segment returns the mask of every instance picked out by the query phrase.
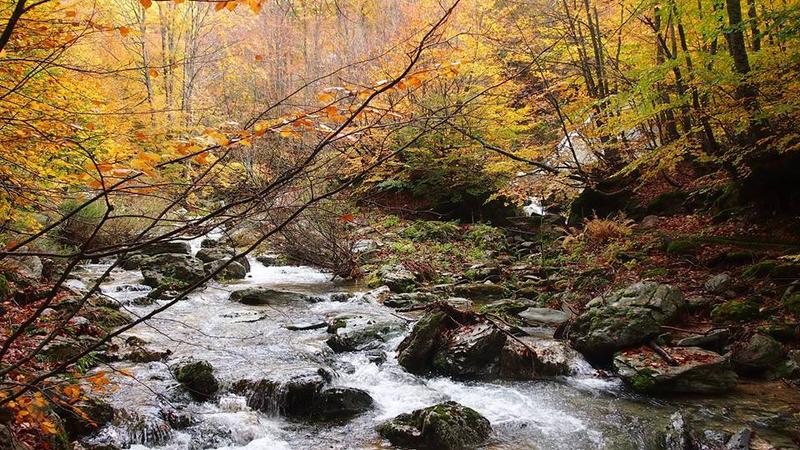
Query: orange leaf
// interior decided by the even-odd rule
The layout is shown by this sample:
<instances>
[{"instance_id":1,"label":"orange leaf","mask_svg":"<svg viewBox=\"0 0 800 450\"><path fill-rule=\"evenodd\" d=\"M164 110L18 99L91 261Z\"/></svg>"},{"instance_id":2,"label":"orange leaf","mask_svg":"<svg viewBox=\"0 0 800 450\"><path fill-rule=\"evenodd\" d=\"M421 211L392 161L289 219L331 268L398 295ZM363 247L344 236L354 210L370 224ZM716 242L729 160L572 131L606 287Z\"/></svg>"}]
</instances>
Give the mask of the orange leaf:
<instances>
[{"instance_id":1,"label":"orange leaf","mask_svg":"<svg viewBox=\"0 0 800 450\"><path fill-rule=\"evenodd\" d=\"M351 222L354 220L354 216L351 214L345 214L340 217L340 220L344 222Z\"/></svg>"},{"instance_id":2,"label":"orange leaf","mask_svg":"<svg viewBox=\"0 0 800 450\"><path fill-rule=\"evenodd\" d=\"M220 1L215 4L215 11L217 11L221 10L226 7L226 6L228 2L224 2Z\"/></svg>"},{"instance_id":3,"label":"orange leaf","mask_svg":"<svg viewBox=\"0 0 800 450\"><path fill-rule=\"evenodd\" d=\"M324 92L318 95L318 97L321 102L325 103L329 103L335 100L335 96L330 93Z\"/></svg>"},{"instance_id":4,"label":"orange leaf","mask_svg":"<svg viewBox=\"0 0 800 450\"><path fill-rule=\"evenodd\" d=\"M130 28L124 27L120 27L118 30L120 34L121 37L126 37L130 32L131 31Z\"/></svg>"},{"instance_id":5,"label":"orange leaf","mask_svg":"<svg viewBox=\"0 0 800 450\"><path fill-rule=\"evenodd\" d=\"M159 76L158 70L155 68L150 68L148 72L151 77L155 78Z\"/></svg>"},{"instance_id":6,"label":"orange leaf","mask_svg":"<svg viewBox=\"0 0 800 450\"><path fill-rule=\"evenodd\" d=\"M152 0L139 0L140 3L144 9L147 9L151 7L152 5Z\"/></svg>"},{"instance_id":7,"label":"orange leaf","mask_svg":"<svg viewBox=\"0 0 800 450\"><path fill-rule=\"evenodd\" d=\"M264 60L264 56L259 54L254 56L256 62L257 61L262 61Z\"/></svg>"},{"instance_id":8,"label":"orange leaf","mask_svg":"<svg viewBox=\"0 0 800 450\"><path fill-rule=\"evenodd\" d=\"M73 18L76 17L77 14L76 11L72 10L69 10L65 12L65 16L69 18Z\"/></svg>"}]
</instances>

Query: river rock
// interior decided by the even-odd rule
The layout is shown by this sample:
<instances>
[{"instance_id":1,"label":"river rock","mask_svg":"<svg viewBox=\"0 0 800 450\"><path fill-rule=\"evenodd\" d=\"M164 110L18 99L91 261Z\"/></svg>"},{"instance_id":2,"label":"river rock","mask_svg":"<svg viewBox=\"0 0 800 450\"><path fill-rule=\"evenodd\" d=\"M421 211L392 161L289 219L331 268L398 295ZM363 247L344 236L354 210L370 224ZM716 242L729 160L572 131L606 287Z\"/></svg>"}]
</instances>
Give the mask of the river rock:
<instances>
[{"instance_id":1,"label":"river rock","mask_svg":"<svg viewBox=\"0 0 800 450\"><path fill-rule=\"evenodd\" d=\"M733 350L731 359L736 370L741 373L752 374L775 368L784 358L785 352L783 345L771 337L758 333L752 335L750 339L736 346Z\"/></svg>"},{"instance_id":2,"label":"river rock","mask_svg":"<svg viewBox=\"0 0 800 450\"><path fill-rule=\"evenodd\" d=\"M178 254L191 255L191 247L189 243L181 241L174 241L172 242L158 242L149 244L138 250L139 253L149 256L163 254Z\"/></svg>"},{"instance_id":3,"label":"river rock","mask_svg":"<svg viewBox=\"0 0 800 450\"><path fill-rule=\"evenodd\" d=\"M269 267L272 266L277 266L282 265L280 259L279 255L260 255L256 257L256 260L265 266Z\"/></svg>"},{"instance_id":4,"label":"river rock","mask_svg":"<svg viewBox=\"0 0 800 450\"><path fill-rule=\"evenodd\" d=\"M660 326L675 320L684 303L683 297L680 291L672 286L653 282L640 282L614 292L607 297L594 299L587 305L589 309L577 317L569 331L569 336L574 347L588 358L597 361L606 361L618 350L638 345L660 334Z\"/></svg>"},{"instance_id":5,"label":"river rock","mask_svg":"<svg viewBox=\"0 0 800 450\"><path fill-rule=\"evenodd\" d=\"M210 398L218 391L219 387L218 382L213 374L213 368L211 364L205 361L198 361L193 360L180 363L173 367L173 372L177 381L186 388L192 397L200 401L204 401Z\"/></svg>"},{"instance_id":6,"label":"river rock","mask_svg":"<svg viewBox=\"0 0 800 450\"><path fill-rule=\"evenodd\" d=\"M499 374L502 378L524 380L531 380L544 377L567 375L571 372L570 363L580 357L566 342L552 339L544 339L535 337L525 336L512 339L507 339L502 349L499 360L500 364Z\"/></svg>"},{"instance_id":7,"label":"river rock","mask_svg":"<svg viewBox=\"0 0 800 450\"><path fill-rule=\"evenodd\" d=\"M330 321L328 330L332 335L325 341L335 352L358 351L376 348L391 337L396 335L405 330L406 324L402 319L389 315L373 315L361 314L357 315L344 314L335 317Z\"/></svg>"},{"instance_id":8,"label":"river rock","mask_svg":"<svg viewBox=\"0 0 800 450\"><path fill-rule=\"evenodd\" d=\"M307 368L281 379L241 380L233 384L232 390L246 397L248 406L267 413L302 419L323 420L349 417L371 409L374 402L367 392L356 388L342 387L325 388L329 376L322 368Z\"/></svg>"},{"instance_id":9,"label":"river rock","mask_svg":"<svg viewBox=\"0 0 800 450\"><path fill-rule=\"evenodd\" d=\"M170 279L186 283L193 283L205 278L205 271L201 260L188 255L172 253L162 253L150 257L141 261L141 268L144 279L144 284L155 288Z\"/></svg>"},{"instance_id":10,"label":"river rock","mask_svg":"<svg viewBox=\"0 0 800 450\"><path fill-rule=\"evenodd\" d=\"M543 324L555 326L559 325L569 320L570 316L569 314L563 311L546 308L531 307L519 313L518 315L524 321L529 324Z\"/></svg>"},{"instance_id":11,"label":"river rock","mask_svg":"<svg viewBox=\"0 0 800 450\"><path fill-rule=\"evenodd\" d=\"M300 293L268 288L246 288L248 289L239 290L232 292L229 297L229 301L238 302L247 305L288 305L309 302L309 296Z\"/></svg>"},{"instance_id":12,"label":"river rock","mask_svg":"<svg viewBox=\"0 0 800 450\"><path fill-rule=\"evenodd\" d=\"M505 289L500 285L489 282L484 283L469 283L457 285L453 287L453 291L456 296L463 297L474 300L502 299L505 295Z\"/></svg>"},{"instance_id":13,"label":"river rock","mask_svg":"<svg viewBox=\"0 0 800 450\"><path fill-rule=\"evenodd\" d=\"M115 412L113 407L104 401L91 395L84 395L81 399L74 403L70 400L65 398L62 403L52 402L54 406L54 410L59 417L66 433L70 440L76 440L93 433L112 421L114 418ZM77 414L72 408L79 410L83 414ZM71 408L67 408L62 404L70 404Z\"/></svg>"},{"instance_id":14,"label":"river rock","mask_svg":"<svg viewBox=\"0 0 800 450\"><path fill-rule=\"evenodd\" d=\"M728 358L713 352L695 347L683 347L665 348L666 352L678 362L678 366L671 366L660 356L647 346L620 352L614 357L613 366L621 378L634 389L642 392L664 394L668 393L717 394L729 392L735 385L738 378L731 368Z\"/></svg>"},{"instance_id":15,"label":"river rock","mask_svg":"<svg viewBox=\"0 0 800 450\"><path fill-rule=\"evenodd\" d=\"M424 315L415 325L411 333L405 337L398 347L398 363L408 371L415 374L425 374L431 370L431 361L444 332L448 329L449 318L445 312L439 311L432 311Z\"/></svg>"},{"instance_id":16,"label":"river rock","mask_svg":"<svg viewBox=\"0 0 800 450\"><path fill-rule=\"evenodd\" d=\"M240 265L239 259L231 262L213 277L218 280L237 280L244 279L247 275L248 269L241 264ZM204 264L204 270L207 274L211 274L220 268L225 262L224 260L215 260Z\"/></svg>"},{"instance_id":17,"label":"river rock","mask_svg":"<svg viewBox=\"0 0 800 450\"><path fill-rule=\"evenodd\" d=\"M119 263L119 267L125 270L136 270L140 269L141 263L149 256L142 254L138 253L134 253L128 255L121 259Z\"/></svg>"},{"instance_id":18,"label":"river rock","mask_svg":"<svg viewBox=\"0 0 800 450\"><path fill-rule=\"evenodd\" d=\"M383 305L394 308L405 308L420 305L428 304L440 298L438 295L427 292L413 292L409 293L394 293L389 295L383 302Z\"/></svg>"},{"instance_id":19,"label":"river rock","mask_svg":"<svg viewBox=\"0 0 800 450\"><path fill-rule=\"evenodd\" d=\"M412 291L416 286L416 277L413 272L401 265L388 265L380 268L377 274L378 280L381 285L389 286L390 291L400 293Z\"/></svg>"},{"instance_id":20,"label":"river rock","mask_svg":"<svg viewBox=\"0 0 800 450\"><path fill-rule=\"evenodd\" d=\"M372 409L374 402L372 398L366 391L359 389L347 387L335 387L322 390L317 395L315 401L318 405L314 415L322 419L332 419L350 417Z\"/></svg>"},{"instance_id":21,"label":"river rock","mask_svg":"<svg viewBox=\"0 0 800 450\"><path fill-rule=\"evenodd\" d=\"M500 351L505 343L506 335L496 327L488 323L478 323L471 325L465 325L454 330L437 350L433 357L432 367L436 372L453 376L474 376L487 375L496 370L496 364Z\"/></svg>"},{"instance_id":22,"label":"river rock","mask_svg":"<svg viewBox=\"0 0 800 450\"><path fill-rule=\"evenodd\" d=\"M34 255L30 255L28 256L10 256L4 259L4 269L7 271L15 271L23 277L32 280L37 280L42 277L44 268L41 258ZM16 251L23 252L31 251L26 246L22 246Z\"/></svg>"},{"instance_id":23,"label":"river rock","mask_svg":"<svg viewBox=\"0 0 800 450\"><path fill-rule=\"evenodd\" d=\"M205 263L209 263L217 261L225 261L235 256L237 251L231 247L214 247L212 248L203 248L197 252L196 257ZM246 257L241 256L235 259L235 262L239 264L248 271L251 269L250 265Z\"/></svg>"},{"instance_id":24,"label":"river rock","mask_svg":"<svg viewBox=\"0 0 800 450\"><path fill-rule=\"evenodd\" d=\"M402 414L378 426L376 431L394 445L413 448L450 450L476 448L487 440L492 431L490 422L474 410L452 401L448 401L426 408L414 411L409 414Z\"/></svg>"}]
</instances>

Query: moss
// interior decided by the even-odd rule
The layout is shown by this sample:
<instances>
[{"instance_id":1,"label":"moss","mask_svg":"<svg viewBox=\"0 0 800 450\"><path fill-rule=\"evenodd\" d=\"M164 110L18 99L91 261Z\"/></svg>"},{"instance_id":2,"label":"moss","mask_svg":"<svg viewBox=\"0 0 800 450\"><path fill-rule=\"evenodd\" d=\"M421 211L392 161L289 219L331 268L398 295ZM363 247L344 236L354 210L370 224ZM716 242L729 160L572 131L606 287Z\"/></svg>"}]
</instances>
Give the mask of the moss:
<instances>
[{"instance_id":1,"label":"moss","mask_svg":"<svg viewBox=\"0 0 800 450\"><path fill-rule=\"evenodd\" d=\"M711 315L712 319L716 322L721 322L742 321L751 320L757 318L759 311L758 305L751 301L739 300L731 300L717 306L712 310Z\"/></svg>"},{"instance_id":2,"label":"moss","mask_svg":"<svg viewBox=\"0 0 800 450\"><path fill-rule=\"evenodd\" d=\"M4 274L0 274L0 300L3 300L11 294L11 289L9 285L9 283L5 275Z\"/></svg>"},{"instance_id":3,"label":"moss","mask_svg":"<svg viewBox=\"0 0 800 450\"><path fill-rule=\"evenodd\" d=\"M796 292L787 296L783 300L783 306L786 311L796 316L800 316L800 292Z\"/></svg>"},{"instance_id":4,"label":"moss","mask_svg":"<svg viewBox=\"0 0 800 450\"><path fill-rule=\"evenodd\" d=\"M746 268L742 273L743 276L749 278L762 278L768 276L775 268L778 264L777 261L771 260L765 260L752 265Z\"/></svg>"},{"instance_id":5,"label":"moss","mask_svg":"<svg viewBox=\"0 0 800 450\"><path fill-rule=\"evenodd\" d=\"M681 211L688 196L689 195L685 192L677 190L676 191L666 192L659 195L654 198L647 204L646 209L648 214L668 215L673 215Z\"/></svg>"},{"instance_id":6,"label":"moss","mask_svg":"<svg viewBox=\"0 0 800 450\"><path fill-rule=\"evenodd\" d=\"M657 383L654 378L655 372L649 369L644 369L637 372L636 375L632 376L628 381L632 388L638 391L642 392L646 392L651 390L655 387Z\"/></svg>"},{"instance_id":7,"label":"moss","mask_svg":"<svg viewBox=\"0 0 800 450\"><path fill-rule=\"evenodd\" d=\"M669 270L665 268L654 268L656 269L651 269L644 272L644 276L647 278L653 278L666 276L669 274Z\"/></svg>"},{"instance_id":8,"label":"moss","mask_svg":"<svg viewBox=\"0 0 800 450\"><path fill-rule=\"evenodd\" d=\"M666 249L666 253L672 255L688 255L694 253L701 246L696 238L680 238L674 240L667 245Z\"/></svg>"},{"instance_id":9,"label":"moss","mask_svg":"<svg viewBox=\"0 0 800 450\"><path fill-rule=\"evenodd\" d=\"M402 235L407 238L417 241L435 240L442 241L448 241L454 239L460 232L459 225L455 222L432 221L418 220L402 231Z\"/></svg>"}]
</instances>

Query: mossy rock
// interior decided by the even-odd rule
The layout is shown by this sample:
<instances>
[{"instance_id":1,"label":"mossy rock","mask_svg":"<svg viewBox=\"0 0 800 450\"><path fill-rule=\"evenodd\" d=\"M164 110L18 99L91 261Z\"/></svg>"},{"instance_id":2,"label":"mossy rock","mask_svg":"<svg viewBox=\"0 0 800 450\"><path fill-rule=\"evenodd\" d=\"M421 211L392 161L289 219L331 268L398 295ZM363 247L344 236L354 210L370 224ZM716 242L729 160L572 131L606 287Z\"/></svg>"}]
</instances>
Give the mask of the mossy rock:
<instances>
[{"instance_id":1,"label":"mossy rock","mask_svg":"<svg viewBox=\"0 0 800 450\"><path fill-rule=\"evenodd\" d=\"M744 321L756 319L759 314L759 308L756 302L744 300L730 300L715 307L711 312L712 319L716 322L725 322Z\"/></svg>"},{"instance_id":2,"label":"mossy rock","mask_svg":"<svg viewBox=\"0 0 800 450\"><path fill-rule=\"evenodd\" d=\"M11 294L11 289L8 281L5 275L4 274L0 274L0 300L3 300Z\"/></svg>"},{"instance_id":3,"label":"mossy rock","mask_svg":"<svg viewBox=\"0 0 800 450\"><path fill-rule=\"evenodd\" d=\"M749 278L764 278L768 277L773 278L800 278L800 264L786 262L782 262L774 260L765 260L752 265L746 268L742 273L743 276Z\"/></svg>"},{"instance_id":4,"label":"mossy rock","mask_svg":"<svg viewBox=\"0 0 800 450\"><path fill-rule=\"evenodd\" d=\"M796 316L800 316L800 292L796 292L786 296L783 300L783 306L786 311Z\"/></svg>"},{"instance_id":5,"label":"mossy rock","mask_svg":"<svg viewBox=\"0 0 800 450\"><path fill-rule=\"evenodd\" d=\"M684 208L684 204L688 197L688 193L678 190L674 191L666 192L655 197L649 201L646 207L647 214L662 215L673 215L681 212Z\"/></svg>"},{"instance_id":6,"label":"mossy rock","mask_svg":"<svg viewBox=\"0 0 800 450\"><path fill-rule=\"evenodd\" d=\"M403 414L376 427L379 434L395 445L412 448L452 450L459 449L467 449L479 447L490 435L492 430L490 422L474 410L452 401L448 401L407 414Z\"/></svg>"},{"instance_id":7,"label":"mossy rock","mask_svg":"<svg viewBox=\"0 0 800 450\"><path fill-rule=\"evenodd\" d=\"M131 323L131 317L127 314L119 310L108 307L94 307L84 311L83 315L93 323L107 331L112 330L127 324Z\"/></svg>"},{"instance_id":8,"label":"mossy rock","mask_svg":"<svg viewBox=\"0 0 800 450\"><path fill-rule=\"evenodd\" d=\"M689 255L695 253L699 249L700 245L699 241L695 238L680 238L672 241L667 244L666 249L666 253L670 255Z\"/></svg>"},{"instance_id":9,"label":"mossy rock","mask_svg":"<svg viewBox=\"0 0 800 450\"><path fill-rule=\"evenodd\" d=\"M213 368L211 364L205 361L189 361L174 368L174 373L177 381L181 383L189 392L192 397L200 401L208 400L219 388L219 384L213 374Z\"/></svg>"}]
</instances>

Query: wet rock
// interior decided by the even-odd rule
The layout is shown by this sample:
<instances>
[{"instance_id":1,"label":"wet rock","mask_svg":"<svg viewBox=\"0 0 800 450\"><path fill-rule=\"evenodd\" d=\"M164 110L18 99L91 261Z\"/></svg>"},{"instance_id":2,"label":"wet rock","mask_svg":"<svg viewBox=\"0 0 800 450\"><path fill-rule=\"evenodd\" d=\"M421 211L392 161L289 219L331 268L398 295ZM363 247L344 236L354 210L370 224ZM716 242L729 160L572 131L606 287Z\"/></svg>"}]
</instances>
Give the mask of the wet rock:
<instances>
[{"instance_id":1,"label":"wet rock","mask_svg":"<svg viewBox=\"0 0 800 450\"><path fill-rule=\"evenodd\" d=\"M721 273L713 276L708 279L704 284L704 288L706 292L713 294L717 294L722 293L727 290L730 286L731 282L731 278L729 274L725 273Z\"/></svg>"},{"instance_id":2,"label":"wet rock","mask_svg":"<svg viewBox=\"0 0 800 450\"><path fill-rule=\"evenodd\" d=\"M586 305L590 308L577 317L569 331L569 336L575 348L591 360L604 361L610 358L615 351L638 345L660 334L660 326L676 319L679 312L684 306L683 296L679 290L670 285L647 282L640 282L623 289L616 291L604 298L596 298Z\"/></svg>"},{"instance_id":3,"label":"wet rock","mask_svg":"<svg viewBox=\"0 0 800 450\"><path fill-rule=\"evenodd\" d=\"M415 411L409 414L402 414L389 421L378 426L377 430L381 436L398 446L416 448L449 450L474 448L479 446L487 440L492 431L490 422L474 410L454 402L450 401Z\"/></svg>"},{"instance_id":4,"label":"wet rock","mask_svg":"<svg viewBox=\"0 0 800 450\"><path fill-rule=\"evenodd\" d=\"M500 285L489 282L484 283L467 283L454 286L453 293L457 296L475 300L502 299L505 295L505 289Z\"/></svg>"},{"instance_id":5,"label":"wet rock","mask_svg":"<svg viewBox=\"0 0 800 450\"><path fill-rule=\"evenodd\" d=\"M543 324L557 326L569 320L570 316L569 314L563 311L545 308L531 307L519 313L518 316L524 320L527 324Z\"/></svg>"},{"instance_id":6,"label":"wet rock","mask_svg":"<svg viewBox=\"0 0 800 450\"><path fill-rule=\"evenodd\" d=\"M731 359L735 369L741 373L752 374L765 371L773 368L784 359L785 351L781 343L770 337L762 334L756 333L748 340L736 346L733 350Z\"/></svg>"},{"instance_id":7,"label":"wet rock","mask_svg":"<svg viewBox=\"0 0 800 450\"><path fill-rule=\"evenodd\" d=\"M260 255L256 257L256 260L265 266L269 267L272 266L277 266L282 265L282 263L279 256L275 255Z\"/></svg>"},{"instance_id":8,"label":"wet rock","mask_svg":"<svg viewBox=\"0 0 800 450\"><path fill-rule=\"evenodd\" d=\"M141 262L141 268L144 279L144 284L152 287L156 287L162 284L166 281L173 280L187 284L199 281L205 277L205 271L201 260L185 254L163 253L149 257Z\"/></svg>"},{"instance_id":9,"label":"wet rock","mask_svg":"<svg viewBox=\"0 0 800 450\"><path fill-rule=\"evenodd\" d=\"M446 313L439 311L434 311L426 314L416 323L411 333L398 345L398 363L411 373L424 374L431 370L431 361L443 334L447 330L449 319Z\"/></svg>"},{"instance_id":10,"label":"wet rock","mask_svg":"<svg viewBox=\"0 0 800 450\"><path fill-rule=\"evenodd\" d=\"M376 348L384 343L389 338L398 334L406 329L406 324L402 319L389 315L345 315L333 317L329 323L328 331L332 334L325 342L336 352L358 351Z\"/></svg>"},{"instance_id":11,"label":"wet rock","mask_svg":"<svg viewBox=\"0 0 800 450\"><path fill-rule=\"evenodd\" d=\"M319 394L327 382L318 370L310 370L303 373L299 373L284 380L261 379L257 380L242 380L234 383L232 390L236 393L245 396L249 407L271 414L278 414L290 417L303 418L312 417L319 408Z\"/></svg>"},{"instance_id":12,"label":"wet rock","mask_svg":"<svg viewBox=\"0 0 800 450\"><path fill-rule=\"evenodd\" d=\"M140 253L135 253L128 255L121 260L118 265L121 269L128 270L136 270L140 269L142 261L148 258L148 256Z\"/></svg>"},{"instance_id":13,"label":"wet rock","mask_svg":"<svg viewBox=\"0 0 800 450\"><path fill-rule=\"evenodd\" d=\"M93 324L98 326L107 331L112 330L124 325L131 323L132 320L130 316L126 313L117 309L106 307L90 307L83 309L82 314Z\"/></svg>"},{"instance_id":14,"label":"wet rock","mask_svg":"<svg viewBox=\"0 0 800 450\"><path fill-rule=\"evenodd\" d=\"M730 331L726 328L709 331L707 334L688 337L680 340L676 345L680 347L699 347L708 350L719 352L726 346L730 337Z\"/></svg>"},{"instance_id":15,"label":"wet rock","mask_svg":"<svg viewBox=\"0 0 800 450\"><path fill-rule=\"evenodd\" d=\"M383 305L394 308L404 308L427 304L440 298L438 295L427 292L412 292L410 293L401 293L389 295L383 302Z\"/></svg>"},{"instance_id":16,"label":"wet rock","mask_svg":"<svg viewBox=\"0 0 800 450\"><path fill-rule=\"evenodd\" d=\"M413 272L412 272L401 265L394 265L390 266L384 266L379 269L377 274L377 278L380 284L383 285L388 286L392 292L401 293L412 291L416 286L416 277Z\"/></svg>"},{"instance_id":17,"label":"wet rock","mask_svg":"<svg viewBox=\"0 0 800 450\"><path fill-rule=\"evenodd\" d=\"M328 323L324 321L317 322L304 322L289 324L283 327L291 331L299 331L312 330L324 328L328 327Z\"/></svg>"},{"instance_id":18,"label":"wet rock","mask_svg":"<svg viewBox=\"0 0 800 450\"><path fill-rule=\"evenodd\" d=\"M135 346L127 352L120 355L120 358L126 360L136 363L147 363L167 360L166 359L173 353L170 349L162 350L153 349L146 346Z\"/></svg>"},{"instance_id":19,"label":"wet rock","mask_svg":"<svg viewBox=\"0 0 800 450\"><path fill-rule=\"evenodd\" d=\"M451 333L448 338L433 356L432 367L436 372L453 376L476 376L489 374L496 369L495 364L502 348L505 343L506 337L500 330L488 323L480 323L472 325L468 325L458 328Z\"/></svg>"},{"instance_id":20,"label":"wet rock","mask_svg":"<svg viewBox=\"0 0 800 450\"><path fill-rule=\"evenodd\" d=\"M229 297L229 301L238 302L247 305L287 305L308 302L309 298L307 295L295 292L281 290L268 288L246 288L248 289L239 290L232 292Z\"/></svg>"},{"instance_id":21,"label":"wet rock","mask_svg":"<svg viewBox=\"0 0 800 450\"><path fill-rule=\"evenodd\" d=\"M499 374L502 378L524 380L531 380L544 377L567 375L571 371L570 362L578 358L577 354L566 342L562 341L525 336L514 339L507 339L501 351Z\"/></svg>"},{"instance_id":22,"label":"wet rock","mask_svg":"<svg viewBox=\"0 0 800 450\"><path fill-rule=\"evenodd\" d=\"M213 368L211 364L205 361L193 361L181 362L172 368L177 381L183 385L188 391L192 397L200 401L204 401L209 399L219 390L219 386L218 382L213 374Z\"/></svg>"},{"instance_id":23,"label":"wet rock","mask_svg":"<svg viewBox=\"0 0 800 450\"><path fill-rule=\"evenodd\" d=\"M364 353L369 362L373 363L380 366L382 364L386 361L387 357L386 353L381 350L376 349L374 350L370 350Z\"/></svg>"},{"instance_id":24,"label":"wet rock","mask_svg":"<svg viewBox=\"0 0 800 450\"><path fill-rule=\"evenodd\" d=\"M337 387L325 389L318 393L315 401L318 405L314 415L322 419L331 419L351 417L369 410L373 407L373 398L365 391L360 389L345 387Z\"/></svg>"},{"instance_id":25,"label":"wet rock","mask_svg":"<svg viewBox=\"0 0 800 450\"><path fill-rule=\"evenodd\" d=\"M613 360L613 366L621 378L634 389L642 392L662 394L670 393L718 394L728 392L735 386L737 377L731 368L728 358L713 352L695 347L686 347L664 348L679 364L673 367L647 346L619 352Z\"/></svg>"},{"instance_id":26,"label":"wet rock","mask_svg":"<svg viewBox=\"0 0 800 450\"><path fill-rule=\"evenodd\" d=\"M178 254L191 255L191 247L189 243L181 241L175 241L173 242L165 242L153 243L146 246L139 250L139 253L150 256L164 254Z\"/></svg>"},{"instance_id":27,"label":"wet rock","mask_svg":"<svg viewBox=\"0 0 800 450\"><path fill-rule=\"evenodd\" d=\"M246 268L236 260L231 262L213 277L218 280L237 280L244 279L247 275L249 269ZM226 262L223 260L216 260L204 264L204 270L207 274L211 274L220 268Z\"/></svg>"},{"instance_id":28,"label":"wet rock","mask_svg":"<svg viewBox=\"0 0 800 450\"><path fill-rule=\"evenodd\" d=\"M114 419L115 412L112 406L100 399L90 396L83 396L78 402L73 403L64 399L66 403L71 404L72 407L82 412L82 414L75 413L75 410L64 407L62 403L52 402L55 407L55 411L61 420L64 429L71 440L77 440L98 430Z\"/></svg>"},{"instance_id":29,"label":"wet rock","mask_svg":"<svg viewBox=\"0 0 800 450\"><path fill-rule=\"evenodd\" d=\"M666 450L687 450L692 448L692 443L690 433L687 422L683 415L679 411L670 416L665 437L665 446Z\"/></svg>"},{"instance_id":30,"label":"wet rock","mask_svg":"<svg viewBox=\"0 0 800 450\"><path fill-rule=\"evenodd\" d=\"M471 300L465 298L459 297L449 297L441 301L443 303L450 306L455 309L463 311L472 311L474 304Z\"/></svg>"}]
</instances>

